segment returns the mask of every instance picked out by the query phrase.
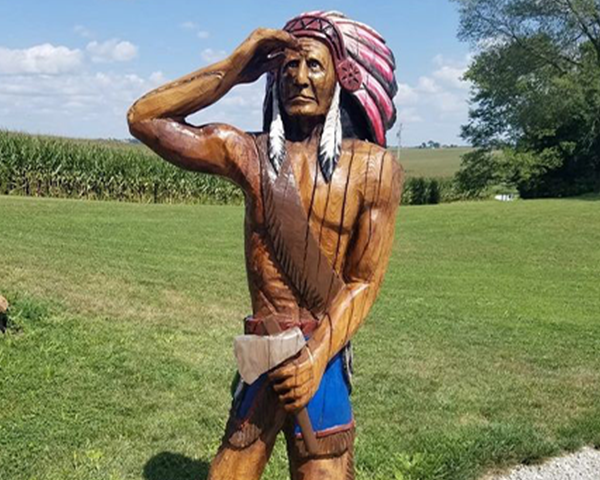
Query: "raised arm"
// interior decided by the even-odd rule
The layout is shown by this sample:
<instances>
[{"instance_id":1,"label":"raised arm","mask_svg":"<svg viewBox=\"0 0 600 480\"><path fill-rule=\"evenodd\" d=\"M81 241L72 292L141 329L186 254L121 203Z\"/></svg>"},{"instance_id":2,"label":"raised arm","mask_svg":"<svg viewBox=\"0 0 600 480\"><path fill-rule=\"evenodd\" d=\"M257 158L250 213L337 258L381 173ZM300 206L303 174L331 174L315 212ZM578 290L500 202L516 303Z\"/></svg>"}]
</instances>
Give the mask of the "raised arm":
<instances>
[{"instance_id":1,"label":"raised arm","mask_svg":"<svg viewBox=\"0 0 600 480\"><path fill-rule=\"evenodd\" d=\"M243 186L245 169L244 154L251 147L250 136L234 127L221 124L212 124L200 127L190 125L184 121L186 117L215 103L237 84L254 82L265 72L278 68L283 56L279 54L286 48L296 48L297 42L292 36L282 30L257 29L225 60L201 69L152 91L135 102L129 110L127 117L131 134L147 145L168 161L185 169L222 175Z\"/></svg>"},{"instance_id":2,"label":"raised arm","mask_svg":"<svg viewBox=\"0 0 600 480\"><path fill-rule=\"evenodd\" d=\"M345 285L336 296L308 342L307 348L310 352L305 351L295 360L286 364L273 372L270 377L276 384L275 389L281 396L287 411L297 411L306 405L317 389L328 362L346 345L361 325L368 314L379 292L392 250L396 213L400 198L402 185L402 170L391 154L385 153L381 159L380 168L371 169L378 172L377 178L373 178L369 185L364 204L358 221L356 234L347 258L344 273Z\"/></svg>"}]
</instances>

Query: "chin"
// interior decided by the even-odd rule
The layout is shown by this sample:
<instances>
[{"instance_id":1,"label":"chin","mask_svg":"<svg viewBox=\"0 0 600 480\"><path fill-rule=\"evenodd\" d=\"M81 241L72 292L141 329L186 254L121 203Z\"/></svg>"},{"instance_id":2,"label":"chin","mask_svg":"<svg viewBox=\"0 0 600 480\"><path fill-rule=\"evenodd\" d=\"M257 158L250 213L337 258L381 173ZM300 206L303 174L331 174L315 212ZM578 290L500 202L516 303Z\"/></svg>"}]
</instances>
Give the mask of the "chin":
<instances>
[{"instance_id":1,"label":"chin","mask_svg":"<svg viewBox=\"0 0 600 480\"><path fill-rule=\"evenodd\" d=\"M296 106L289 106L286 110L286 114L290 117L313 117L321 115L317 108L311 105L298 105Z\"/></svg>"}]
</instances>

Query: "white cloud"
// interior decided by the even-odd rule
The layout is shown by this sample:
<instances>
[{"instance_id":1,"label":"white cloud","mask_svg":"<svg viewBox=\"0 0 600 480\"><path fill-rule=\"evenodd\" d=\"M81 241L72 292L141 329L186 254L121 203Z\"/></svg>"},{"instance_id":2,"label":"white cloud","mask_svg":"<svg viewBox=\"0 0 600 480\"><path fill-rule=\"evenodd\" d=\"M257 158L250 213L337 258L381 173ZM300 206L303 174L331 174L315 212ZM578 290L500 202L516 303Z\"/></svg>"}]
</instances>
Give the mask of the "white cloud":
<instances>
[{"instance_id":1,"label":"white cloud","mask_svg":"<svg viewBox=\"0 0 600 480\"><path fill-rule=\"evenodd\" d=\"M470 88L470 83L464 80L463 78L472 59L472 55L470 54L460 61L456 61L447 58L442 55L438 55L434 57L433 62L438 68L434 71L432 75L437 81L453 88L467 90Z\"/></svg>"},{"instance_id":2,"label":"white cloud","mask_svg":"<svg viewBox=\"0 0 600 480\"><path fill-rule=\"evenodd\" d=\"M418 92L426 94L431 94L440 93L441 89L434 79L429 77L423 76L419 78L416 90Z\"/></svg>"},{"instance_id":3,"label":"white cloud","mask_svg":"<svg viewBox=\"0 0 600 480\"><path fill-rule=\"evenodd\" d=\"M396 97L396 103L400 105L408 105L417 103L419 100L419 95L415 89L409 85L401 82L398 86L398 91Z\"/></svg>"},{"instance_id":4,"label":"white cloud","mask_svg":"<svg viewBox=\"0 0 600 480\"><path fill-rule=\"evenodd\" d=\"M233 88L222 100L193 116L189 119L192 123L199 124L204 124L214 122L227 123L247 131L255 131L260 130L262 123L262 110L265 88L264 77L252 84L239 85Z\"/></svg>"},{"instance_id":5,"label":"white cloud","mask_svg":"<svg viewBox=\"0 0 600 480\"><path fill-rule=\"evenodd\" d=\"M162 72L156 72L147 78L135 74L97 73L84 72L76 74L65 74L60 76L38 75L23 75L6 77L0 84L0 112L7 112L0 115L0 127L22 130L34 133L43 133L73 136L127 138L128 134L126 119L126 111L132 103L143 94L165 82Z\"/></svg>"},{"instance_id":6,"label":"white cloud","mask_svg":"<svg viewBox=\"0 0 600 480\"><path fill-rule=\"evenodd\" d=\"M435 99L437 107L442 114L457 113L464 113L468 110L468 106L465 96L450 92L442 92L436 96Z\"/></svg>"},{"instance_id":7,"label":"white cloud","mask_svg":"<svg viewBox=\"0 0 600 480\"><path fill-rule=\"evenodd\" d=\"M83 59L83 53L78 49L70 49L64 46L55 46L48 43L25 49L9 49L4 47L0 47L0 74L16 75L25 74L44 74L55 75L73 71L78 69L82 65Z\"/></svg>"},{"instance_id":8,"label":"white cloud","mask_svg":"<svg viewBox=\"0 0 600 480\"><path fill-rule=\"evenodd\" d=\"M75 101L88 106L99 105L112 100L132 101L147 90L156 86L165 80L160 72L156 72L146 79L135 74L121 74L98 72L94 73L71 74L60 76L14 76L0 84L0 104L6 104L12 107L20 103L20 97L24 97L28 100L49 107L55 107L59 109L69 101Z\"/></svg>"},{"instance_id":9,"label":"white cloud","mask_svg":"<svg viewBox=\"0 0 600 480\"><path fill-rule=\"evenodd\" d=\"M458 67L447 65L445 65L433 72L433 76L440 82L457 89L468 90L470 87L470 83L464 80L464 76L466 72L467 68L466 66L462 67Z\"/></svg>"},{"instance_id":10,"label":"white cloud","mask_svg":"<svg viewBox=\"0 0 600 480\"><path fill-rule=\"evenodd\" d=\"M127 138L128 134L125 115L132 102L148 91L169 81L161 71L146 75L105 72L94 73L84 68L84 54L77 50L51 46L52 51L63 52L62 61L51 67L40 61L35 62L35 68L22 61L16 62L13 57L25 57L24 51L8 51L0 48L0 73L12 72L0 80L0 127L36 132L76 136ZM462 79L469 57L456 61L439 56L433 59L430 70L412 82L400 83L395 101L398 108L398 122L403 124L403 144L415 145L428 140L435 140L444 143L459 143L460 125L467 122L468 102L468 85ZM202 124L213 122L229 123L242 129L255 131L261 128L264 91L264 79L254 84L237 86L220 101L188 119L191 123ZM122 42L113 40L108 47L103 47L106 43L90 42L88 58L101 56L105 60L115 61L115 46ZM226 51L208 48L201 51L202 60L210 64L227 56ZM387 135L392 145L396 144L395 129ZM76 59L70 66L65 58ZM48 75L51 71L62 75Z\"/></svg>"},{"instance_id":11,"label":"white cloud","mask_svg":"<svg viewBox=\"0 0 600 480\"><path fill-rule=\"evenodd\" d=\"M418 123L423 122L423 118L418 114L418 110L415 108L401 108L398 112L398 122L405 124Z\"/></svg>"},{"instance_id":12,"label":"white cloud","mask_svg":"<svg viewBox=\"0 0 600 480\"><path fill-rule=\"evenodd\" d=\"M215 50L211 48L205 48L201 53L201 57L205 62L209 63L215 63L223 59L227 56L227 52L223 50Z\"/></svg>"},{"instance_id":13,"label":"white cloud","mask_svg":"<svg viewBox=\"0 0 600 480\"><path fill-rule=\"evenodd\" d=\"M191 21L187 21L182 23L181 22L180 26L182 29L189 30L194 30L198 28L197 24Z\"/></svg>"},{"instance_id":14,"label":"white cloud","mask_svg":"<svg viewBox=\"0 0 600 480\"><path fill-rule=\"evenodd\" d=\"M80 36L84 38L89 38L87 39L94 37L93 32L86 27L82 25L76 25L73 29L74 32Z\"/></svg>"},{"instance_id":15,"label":"white cloud","mask_svg":"<svg viewBox=\"0 0 600 480\"><path fill-rule=\"evenodd\" d=\"M234 107L254 109L262 109L263 100L264 100L265 91L263 86L255 83L256 84L246 84L237 86L231 93L222 99L221 104Z\"/></svg>"},{"instance_id":16,"label":"white cloud","mask_svg":"<svg viewBox=\"0 0 600 480\"><path fill-rule=\"evenodd\" d=\"M398 121L404 125L403 141L404 145L414 145L431 139L446 143L460 143L459 134L461 125L467 122L468 114L468 99L470 84L462 79L471 60L471 55L457 61L438 55L432 59L433 66L432 71L418 78L414 85L406 84L399 84L398 94L395 100L398 108ZM390 143L395 144L393 132L388 136Z\"/></svg>"},{"instance_id":17,"label":"white cloud","mask_svg":"<svg viewBox=\"0 0 600 480\"><path fill-rule=\"evenodd\" d=\"M164 74L158 71L146 76L105 72L93 73L86 71L62 76L34 75L22 75L6 77L0 81L0 127L37 133L98 138L128 138L129 134L126 121L126 112L133 102L144 94L168 81ZM215 122L227 123L246 130L257 131L262 126L262 104L264 93L264 79L253 84L237 86L220 101L188 119L191 123L200 124Z\"/></svg>"},{"instance_id":18,"label":"white cloud","mask_svg":"<svg viewBox=\"0 0 600 480\"><path fill-rule=\"evenodd\" d=\"M138 47L130 42L128 41L124 41L114 38L101 43L96 41L92 41L87 45L86 50L90 53L92 61L96 63L121 62L129 61L138 56Z\"/></svg>"},{"instance_id":19,"label":"white cloud","mask_svg":"<svg viewBox=\"0 0 600 480\"><path fill-rule=\"evenodd\" d=\"M191 21L187 21L180 24L180 28L186 30L195 32L196 36L201 39L205 39L210 37L210 32L201 29L197 23Z\"/></svg>"},{"instance_id":20,"label":"white cloud","mask_svg":"<svg viewBox=\"0 0 600 480\"><path fill-rule=\"evenodd\" d=\"M163 84L167 82L167 80L164 76L163 72L159 71L155 71L150 75L149 79L152 83L159 84Z\"/></svg>"}]
</instances>

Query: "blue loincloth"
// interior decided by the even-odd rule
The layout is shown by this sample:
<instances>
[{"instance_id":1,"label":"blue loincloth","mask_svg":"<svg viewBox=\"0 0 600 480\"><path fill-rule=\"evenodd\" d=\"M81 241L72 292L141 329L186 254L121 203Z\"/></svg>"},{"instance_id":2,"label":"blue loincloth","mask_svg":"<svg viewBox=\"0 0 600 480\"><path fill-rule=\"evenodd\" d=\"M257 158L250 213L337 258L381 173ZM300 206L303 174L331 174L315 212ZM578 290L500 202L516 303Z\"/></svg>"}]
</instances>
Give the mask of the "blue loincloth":
<instances>
[{"instance_id":1,"label":"blue loincloth","mask_svg":"<svg viewBox=\"0 0 600 480\"><path fill-rule=\"evenodd\" d=\"M353 416L350 398L350 388L344 368L344 355L342 351L330 360L327 366L318 389L316 393L307 405L308 414L317 437L321 437L342 431L349 430L353 425ZM252 385L245 385L235 402L235 417L238 422L244 422L250 415L259 395L261 395L267 385L267 375L263 374ZM295 436L301 436L300 429L296 422L295 427Z\"/></svg>"}]
</instances>

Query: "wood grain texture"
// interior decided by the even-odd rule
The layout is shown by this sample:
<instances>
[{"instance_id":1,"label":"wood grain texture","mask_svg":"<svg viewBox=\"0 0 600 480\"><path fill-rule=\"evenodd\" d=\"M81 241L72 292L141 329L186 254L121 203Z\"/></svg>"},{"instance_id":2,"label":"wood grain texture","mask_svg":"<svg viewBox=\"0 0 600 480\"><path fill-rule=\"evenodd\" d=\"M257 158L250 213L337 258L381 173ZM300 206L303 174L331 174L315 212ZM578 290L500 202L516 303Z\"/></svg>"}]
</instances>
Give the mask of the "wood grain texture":
<instances>
[{"instance_id":1,"label":"wood grain texture","mask_svg":"<svg viewBox=\"0 0 600 480\"><path fill-rule=\"evenodd\" d=\"M318 165L318 149L324 118L299 118L287 125L294 129L285 141L286 156L279 172L274 171L268 157L267 134L248 134L228 125L214 124L198 127L186 124L185 117L217 101L237 84L251 81L285 62L286 52L292 50L297 72L286 77L298 92L310 87L312 71L307 70L308 54L298 54L298 42L286 32L260 29L254 32L229 58L170 83L144 96L130 108L128 117L131 133L169 161L183 168L222 176L240 186L245 193L245 252L248 283L255 325L268 318L279 319L282 328L310 325L311 337L302 353L269 374L273 387L261 399L252 421L243 427L229 421L223 444L214 460L209 478L223 480L260 478L278 432L282 430L290 414L301 410L315 393L327 364L350 340L365 319L377 296L386 270L393 242L396 211L400 200L403 172L392 156L376 144L344 138L337 165L329 182L325 181ZM324 441L331 450L329 460L303 456L300 447L288 442L293 478L353 479L352 435L347 432Z\"/></svg>"}]
</instances>

